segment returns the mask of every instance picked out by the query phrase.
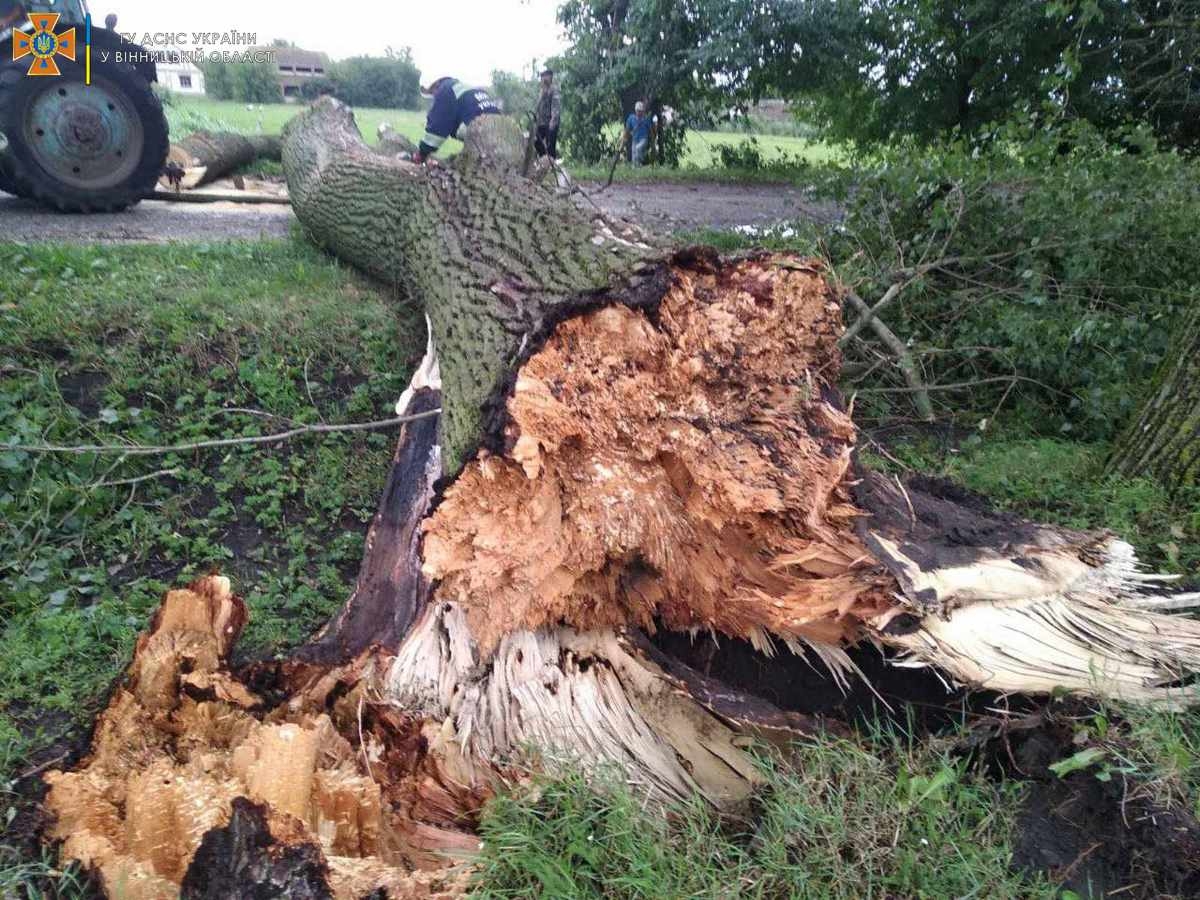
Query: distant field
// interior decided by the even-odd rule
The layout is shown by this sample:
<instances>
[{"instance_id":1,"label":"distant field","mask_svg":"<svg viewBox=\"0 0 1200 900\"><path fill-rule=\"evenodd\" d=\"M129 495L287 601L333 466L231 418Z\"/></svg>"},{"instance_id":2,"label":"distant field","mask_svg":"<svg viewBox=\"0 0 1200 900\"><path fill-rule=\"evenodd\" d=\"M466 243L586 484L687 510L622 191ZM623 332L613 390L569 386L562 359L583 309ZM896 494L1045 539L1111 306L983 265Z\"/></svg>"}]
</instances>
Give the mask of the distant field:
<instances>
[{"instance_id":1,"label":"distant field","mask_svg":"<svg viewBox=\"0 0 1200 900\"><path fill-rule=\"evenodd\" d=\"M824 162L837 158L839 152L836 147L823 142L797 137L762 134L755 135L705 131L688 132L687 151L684 162L685 166L711 167L713 154L720 145L737 145L752 137L756 140L766 162L776 161L782 156L798 157L812 163Z\"/></svg>"},{"instance_id":2,"label":"distant field","mask_svg":"<svg viewBox=\"0 0 1200 900\"><path fill-rule=\"evenodd\" d=\"M168 114L173 134L178 136L200 129L226 128L247 133L278 133L286 122L303 109L303 104L254 104L251 109L242 103L174 95ZM754 135L764 158L768 163L786 155L817 163L836 157L838 151L828 144L797 137L766 135ZM396 130L415 141L424 133L424 112L416 111L363 108L354 111L365 140L374 144L378 125L384 122L390 123ZM715 149L722 145L736 145L747 139L750 135L702 131L689 132L683 172L676 172L674 177L687 177L686 169L712 169ZM460 145L451 141L442 154L457 152ZM591 174L591 170L580 169L580 173ZM660 173L664 170L653 169L649 172ZM622 178L630 174L623 169Z\"/></svg>"},{"instance_id":3,"label":"distant field","mask_svg":"<svg viewBox=\"0 0 1200 900\"><path fill-rule=\"evenodd\" d=\"M225 128L246 133L278 133L287 121L304 109L304 104L247 104L231 101L173 95L167 114L173 135L178 137L199 129ZM386 121L399 132L413 140L419 140L424 132L424 113L417 111L355 108L355 116L364 138L370 143L375 143L378 126Z\"/></svg>"}]
</instances>

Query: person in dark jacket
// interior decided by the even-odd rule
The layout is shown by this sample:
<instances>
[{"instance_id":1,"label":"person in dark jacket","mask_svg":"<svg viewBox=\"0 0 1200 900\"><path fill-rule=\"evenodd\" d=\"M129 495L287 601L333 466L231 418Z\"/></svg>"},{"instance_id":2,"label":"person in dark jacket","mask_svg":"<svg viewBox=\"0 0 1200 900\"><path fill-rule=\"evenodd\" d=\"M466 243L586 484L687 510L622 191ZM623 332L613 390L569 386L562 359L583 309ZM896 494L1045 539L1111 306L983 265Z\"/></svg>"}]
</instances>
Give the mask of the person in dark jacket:
<instances>
[{"instance_id":1,"label":"person in dark jacket","mask_svg":"<svg viewBox=\"0 0 1200 900\"><path fill-rule=\"evenodd\" d=\"M561 112L561 94L553 82L554 72L548 68L541 72L541 90L535 112L536 132L535 137L535 147L539 156L547 156L557 160L557 143Z\"/></svg>"},{"instance_id":2,"label":"person in dark jacket","mask_svg":"<svg viewBox=\"0 0 1200 900\"><path fill-rule=\"evenodd\" d=\"M457 137L460 128L482 115L501 113L500 105L486 91L449 77L442 77L426 88L425 92L433 97L433 103L427 117L426 132L420 142L418 151L413 157L414 162L423 163L437 151L448 137Z\"/></svg>"}]
</instances>

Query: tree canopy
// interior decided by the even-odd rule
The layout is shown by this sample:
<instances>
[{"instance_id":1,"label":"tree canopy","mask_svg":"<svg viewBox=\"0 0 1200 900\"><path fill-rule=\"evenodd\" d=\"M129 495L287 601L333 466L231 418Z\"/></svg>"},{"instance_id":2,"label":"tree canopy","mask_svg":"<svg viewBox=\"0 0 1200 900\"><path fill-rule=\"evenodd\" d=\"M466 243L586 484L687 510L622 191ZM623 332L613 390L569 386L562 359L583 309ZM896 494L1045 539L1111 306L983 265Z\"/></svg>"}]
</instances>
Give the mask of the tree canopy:
<instances>
[{"instance_id":1,"label":"tree canopy","mask_svg":"<svg viewBox=\"0 0 1200 900\"><path fill-rule=\"evenodd\" d=\"M1165 142L1190 149L1200 145L1200 0L746 0L567 0L558 14L573 44L562 59L567 143L577 157L594 162L604 155L607 124L615 121L643 96L655 110L668 105L682 114L675 127L663 130L659 161L674 161L684 123L700 121L720 110L770 96L794 100L801 115L825 127L830 136L871 143L909 134L925 141L952 131L975 133L1018 112L1035 117L1082 118L1109 130L1145 120Z\"/></svg>"},{"instance_id":2,"label":"tree canopy","mask_svg":"<svg viewBox=\"0 0 1200 900\"><path fill-rule=\"evenodd\" d=\"M403 109L417 109L420 104L420 71L413 61L410 47L397 51L389 48L384 57L360 56L334 62L329 68L329 82L333 95L352 106Z\"/></svg>"},{"instance_id":3,"label":"tree canopy","mask_svg":"<svg viewBox=\"0 0 1200 900\"><path fill-rule=\"evenodd\" d=\"M684 150L685 124L710 108L713 96L696 70L697 48L710 37L708 11L714 0L568 0L559 9L559 19L573 44L554 64L563 74L564 135L569 152L577 159L595 163L614 153L618 131L615 127L630 113L638 99L646 101L649 112L661 116L651 155L652 161L675 165ZM662 115L669 108L673 115Z\"/></svg>"},{"instance_id":4,"label":"tree canopy","mask_svg":"<svg viewBox=\"0 0 1200 900\"><path fill-rule=\"evenodd\" d=\"M220 100L232 100L251 103L268 103L279 102L281 94L275 64L267 62L239 62L205 61L199 65L205 76L205 87L207 95Z\"/></svg>"}]
</instances>

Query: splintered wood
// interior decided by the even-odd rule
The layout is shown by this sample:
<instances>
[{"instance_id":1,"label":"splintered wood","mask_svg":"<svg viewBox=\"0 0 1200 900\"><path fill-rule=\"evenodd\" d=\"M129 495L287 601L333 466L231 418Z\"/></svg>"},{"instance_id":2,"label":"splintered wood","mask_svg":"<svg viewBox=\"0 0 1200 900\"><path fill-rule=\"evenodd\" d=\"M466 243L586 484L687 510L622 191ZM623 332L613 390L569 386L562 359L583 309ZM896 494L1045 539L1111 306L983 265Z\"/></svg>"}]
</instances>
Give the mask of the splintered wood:
<instances>
[{"instance_id":1,"label":"splintered wood","mask_svg":"<svg viewBox=\"0 0 1200 900\"><path fill-rule=\"evenodd\" d=\"M227 671L225 661L246 619L245 609L224 578L210 577L166 597L149 631L139 641L126 685L118 690L98 724L91 754L77 771L50 773L47 805L56 818L51 837L62 841L64 855L97 872L108 895L143 900L179 897L180 885L204 836L228 825L234 799L246 797L264 806L269 836L281 848L305 847L309 861L315 859L335 898L357 898L383 887L391 898L461 895L461 879L413 872L405 834L393 826L392 801L381 788L391 787L384 749L369 731L356 745L342 735L329 714L313 711L301 696L266 715L263 701ZM202 887L208 874L192 871L191 882ZM368 755L375 755L378 782L369 768Z\"/></svg>"},{"instance_id":2,"label":"splintered wood","mask_svg":"<svg viewBox=\"0 0 1200 900\"><path fill-rule=\"evenodd\" d=\"M458 478L425 528L424 573L440 582L435 596L465 608L471 632L485 658L508 633L564 624L580 631L629 626L717 632L751 640L761 651L772 652L772 635L791 645L836 648L859 637L860 623L890 606L891 579L869 575L875 563L853 532L854 509L844 486L856 433L831 386L838 374L839 305L817 268L769 256L732 265L675 267L673 284L654 315L615 305L565 322L521 369L508 404L507 454L478 458Z\"/></svg>"}]
</instances>

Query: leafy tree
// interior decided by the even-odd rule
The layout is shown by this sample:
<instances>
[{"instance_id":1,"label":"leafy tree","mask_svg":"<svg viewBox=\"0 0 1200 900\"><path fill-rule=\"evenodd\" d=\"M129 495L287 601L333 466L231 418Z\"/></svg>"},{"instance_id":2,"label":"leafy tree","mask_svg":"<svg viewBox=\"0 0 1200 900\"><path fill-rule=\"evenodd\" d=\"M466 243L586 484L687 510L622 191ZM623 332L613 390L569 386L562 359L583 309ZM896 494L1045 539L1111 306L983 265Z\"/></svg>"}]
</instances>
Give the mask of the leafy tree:
<instances>
[{"instance_id":1,"label":"leafy tree","mask_svg":"<svg viewBox=\"0 0 1200 900\"><path fill-rule=\"evenodd\" d=\"M267 62L230 62L209 60L199 64L205 76L206 93L216 99L253 103L265 103L278 102L281 98L280 87L275 65Z\"/></svg>"},{"instance_id":2,"label":"leafy tree","mask_svg":"<svg viewBox=\"0 0 1200 900\"><path fill-rule=\"evenodd\" d=\"M235 99L233 95L233 81L230 66L224 63L208 60L201 60L198 65L204 75L205 90L207 95L218 100L230 100Z\"/></svg>"},{"instance_id":3,"label":"leafy tree","mask_svg":"<svg viewBox=\"0 0 1200 900\"><path fill-rule=\"evenodd\" d=\"M1181 148L1200 149L1200 0L1057 0L1049 4L1050 15L1075 22L1075 43L1064 52L1062 72L1068 106L1086 118L1111 129L1131 119L1148 122L1161 139Z\"/></svg>"},{"instance_id":4,"label":"leafy tree","mask_svg":"<svg viewBox=\"0 0 1200 900\"><path fill-rule=\"evenodd\" d=\"M708 110L713 95L693 67L697 46L709 37L708 8L716 0L569 0L560 7L559 18L573 45L553 66L562 73L563 131L568 152L578 160L595 163L610 156L616 144L615 126L631 112L637 100L646 100L649 113L661 117L650 160L676 166L683 153L686 122ZM669 123L663 113L668 107L676 113Z\"/></svg>"},{"instance_id":5,"label":"leafy tree","mask_svg":"<svg viewBox=\"0 0 1200 900\"><path fill-rule=\"evenodd\" d=\"M235 98L244 102L263 103L279 102L281 95L276 66L272 63L239 62L232 64Z\"/></svg>"},{"instance_id":6,"label":"leafy tree","mask_svg":"<svg viewBox=\"0 0 1200 900\"><path fill-rule=\"evenodd\" d=\"M1045 118L1083 118L1113 130L1132 120L1148 120L1159 136L1179 146L1196 146L1200 133L1200 0L804 0L712 0L705 12L706 37L694 54L695 69L710 73L709 87L722 86L742 101L775 94L800 100L803 114L821 122L837 137L878 143L904 133L926 140L955 130L974 133L1021 110Z\"/></svg>"},{"instance_id":7,"label":"leafy tree","mask_svg":"<svg viewBox=\"0 0 1200 900\"><path fill-rule=\"evenodd\" d=\"M329 77L320 76L306 80L301 85L301 96L307 100L312 100L325 95L336 95L336 85Z\"/></svg>"},{"instance_id":8,"label":"leafy tree","mask_svg":"<svg viewBox=\"0 0 1200 900\"><path fill-rule=\"evenodd\" d=\"M491 75L492 95L501 101L506 112L515 115L520 115L533 110L536 105L540 90L538 81L524 78L520 75L500 70L494 70Z\"/></svg>"},{"instance_id":9,"label":"leafy tree","mask_svg":"<svg viewBox=\"0 0 1200 900\"><path fill-rule=\"evenodd\" d=\"M333 63L329 69L329 79L332 83L334 96L353 106L406 109L418 109L420 104L420 71L413 62L410 47L398 52L389 48L384 57L355 57Z\"/></svg>"}]
</instances>

